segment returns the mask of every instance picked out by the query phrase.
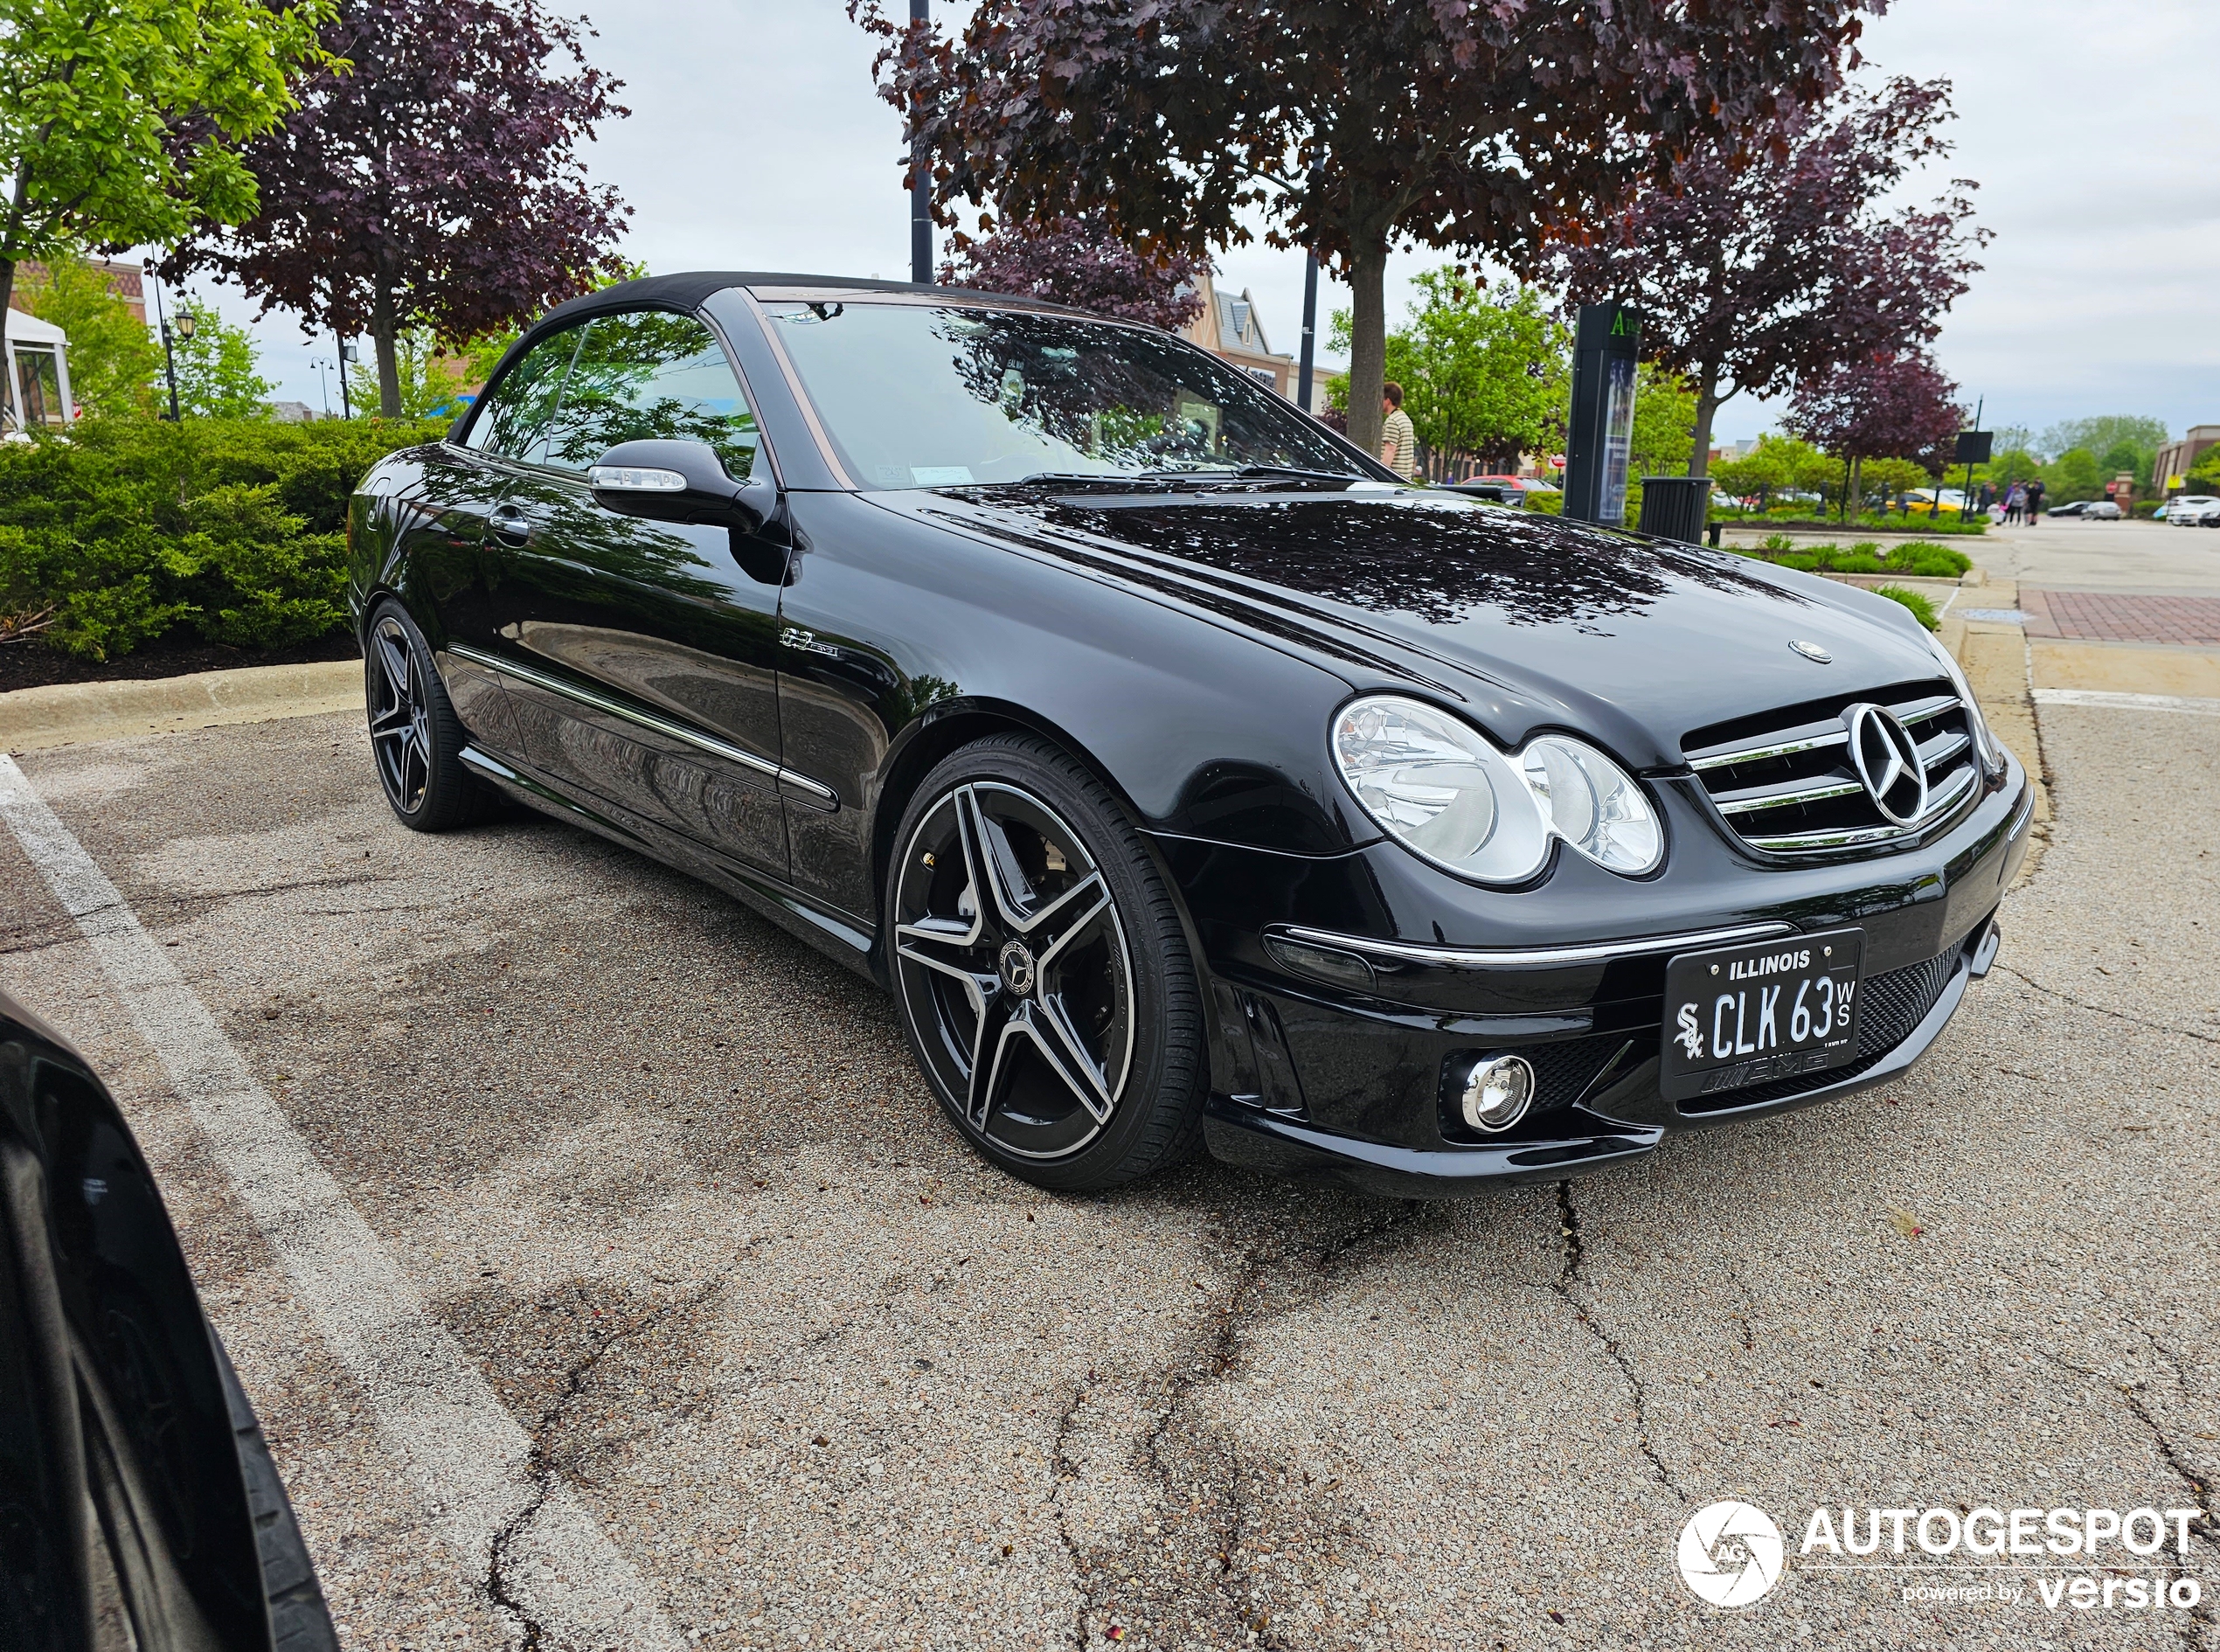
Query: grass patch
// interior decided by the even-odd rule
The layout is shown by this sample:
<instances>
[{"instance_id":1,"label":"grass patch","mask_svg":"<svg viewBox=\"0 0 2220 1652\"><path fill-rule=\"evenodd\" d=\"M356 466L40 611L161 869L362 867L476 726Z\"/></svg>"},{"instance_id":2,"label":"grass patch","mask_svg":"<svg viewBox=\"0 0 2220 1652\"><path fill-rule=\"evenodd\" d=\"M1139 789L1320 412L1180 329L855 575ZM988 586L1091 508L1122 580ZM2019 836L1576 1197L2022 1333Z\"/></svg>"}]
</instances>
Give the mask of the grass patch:
<instances>
[{"instance_id":1,"label":"grass patch","mask_svg":"<svg viewBox=\"0 0 2220 1652\"><path fill-rule=\"evenodd\" d=\"M1807 572L1894 575L1923 578L1957 579L1971 568L1971 559L1963 552L1932 541L1914 540L1886 546L1874 541L1861 541L1846 547L1832 543L1800 543L1785 534L1772 534L1755 547L1731 547L1745 555Z\"/></svg>"},{"instance_id":2,"label":"grass patch","mask_svg":"<svg viewBox=\"0 0 2220 1652\"><path fill-rule=\"evenodd\" d=\"M1932 632L1939 628L1939 620L1932 604L1925 595L1901 587L1890 585L1874 587L1874 594L1896 601L1909 610L1925 628Z\"/></svg>"}]
</instances>

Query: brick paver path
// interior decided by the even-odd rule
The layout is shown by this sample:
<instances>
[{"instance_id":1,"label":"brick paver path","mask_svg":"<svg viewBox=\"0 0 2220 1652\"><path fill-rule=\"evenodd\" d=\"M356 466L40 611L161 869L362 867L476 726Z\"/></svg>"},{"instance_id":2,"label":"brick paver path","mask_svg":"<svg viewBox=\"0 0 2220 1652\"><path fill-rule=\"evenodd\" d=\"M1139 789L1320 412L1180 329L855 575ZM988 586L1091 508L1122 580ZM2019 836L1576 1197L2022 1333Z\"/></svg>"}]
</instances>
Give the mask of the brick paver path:
<instances>
[{"instance_id":1,"label":"brick paver path","mask_svg":"<svg viewBox=\"0 0 2220 1652\"><path fill-rule=\"evenodd\" d=\"M2022 587L2019 605L2028 614L2026 632L2032 636L2198 646L2220 646L2220 598L2123 595L2099 593Z\"/></svg>"}]
</instances>

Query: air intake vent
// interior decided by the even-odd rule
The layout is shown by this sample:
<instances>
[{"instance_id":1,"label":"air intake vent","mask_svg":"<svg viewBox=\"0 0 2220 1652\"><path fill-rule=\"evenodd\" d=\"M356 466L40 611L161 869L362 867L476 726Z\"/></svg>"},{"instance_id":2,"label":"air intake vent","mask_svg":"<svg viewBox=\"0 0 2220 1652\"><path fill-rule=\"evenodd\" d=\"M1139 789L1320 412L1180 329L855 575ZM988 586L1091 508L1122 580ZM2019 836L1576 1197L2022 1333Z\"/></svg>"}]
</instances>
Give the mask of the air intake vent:
<instances>
[{"instance_id":1,"label":"air intake vent","mask_svg":"<svg viewBox=\"0 0 2220 1652\"><path fill-rule=\"evenodd\" d=\"M1911 838L1960 814L1979 791L1980 771L1966 709L1946 682L1909 684L1800 705L1695 732L1682 742L1689 762L1729 825L1754 848L1783 854L1821 852Z\"/></svg>"}]
</instances>

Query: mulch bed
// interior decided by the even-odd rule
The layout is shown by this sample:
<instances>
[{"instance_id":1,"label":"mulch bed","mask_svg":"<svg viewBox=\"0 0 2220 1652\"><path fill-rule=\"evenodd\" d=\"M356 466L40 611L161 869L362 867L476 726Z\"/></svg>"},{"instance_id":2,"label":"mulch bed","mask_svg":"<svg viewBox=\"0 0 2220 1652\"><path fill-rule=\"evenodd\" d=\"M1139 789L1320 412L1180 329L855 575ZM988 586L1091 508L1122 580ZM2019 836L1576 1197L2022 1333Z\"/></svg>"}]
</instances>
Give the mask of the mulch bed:
<instances>
[{"instance_id":1,"label":"mulch bed","mask_svg":"<svg viewBox=\"0 0 2220 1652\"><path fill-rule=\"evenodd\" d=\"M0 646L0 692L38 686L128 679L152 679L241 667L326 662L360 657L353 635L343 631L313 642L268 650L241 649L208 643L198 638L162 639L121 657L102 662L89 661L41 645L35 636Z\"/></svg>"}]
</instances>

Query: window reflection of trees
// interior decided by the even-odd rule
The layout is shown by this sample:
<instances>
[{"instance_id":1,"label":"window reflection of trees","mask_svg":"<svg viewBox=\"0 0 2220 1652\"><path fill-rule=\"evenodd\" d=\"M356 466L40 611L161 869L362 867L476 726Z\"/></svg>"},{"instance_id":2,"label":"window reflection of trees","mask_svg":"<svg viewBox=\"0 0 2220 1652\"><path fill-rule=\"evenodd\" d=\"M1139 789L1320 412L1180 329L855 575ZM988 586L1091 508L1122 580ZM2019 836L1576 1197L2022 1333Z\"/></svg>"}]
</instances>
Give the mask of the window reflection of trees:
<instances>
[{"instance_id":1,"label":"window reflection of trees","mask_svg":"<svg viewBox=\"0 0 2220 1652\"><path fill-rule=\"evenodd\" d=\"M717 343L704 324L692 317L660 312L639 312L598 318L591 323L564 385L560 403L549 430L545 462L571 470L586 470L609 448L634 439L670 439L704 441L717 452L731 477L746 478L760 440L756 422Z\"/></svg>"},{"instance_id":2,"label":"window reflection of trees","mask_svg":"<svg viewBox=\"0 0 2220 1652\"><path fill-rule=\"evenodd\" d=\"M1190 347L1143 332L1023 312L943 312L933 316L933 333L954 347L954 366L962 389L1039 438L1115 469L1197 469L1257 464L1313 467L1355 474L1344 454L1304 428L1291 412Z\"/></svg>"}]
</instances>

